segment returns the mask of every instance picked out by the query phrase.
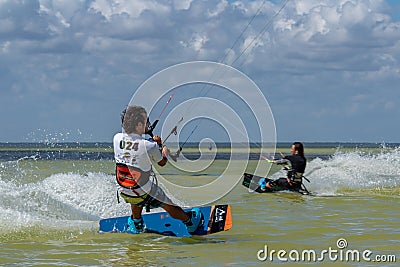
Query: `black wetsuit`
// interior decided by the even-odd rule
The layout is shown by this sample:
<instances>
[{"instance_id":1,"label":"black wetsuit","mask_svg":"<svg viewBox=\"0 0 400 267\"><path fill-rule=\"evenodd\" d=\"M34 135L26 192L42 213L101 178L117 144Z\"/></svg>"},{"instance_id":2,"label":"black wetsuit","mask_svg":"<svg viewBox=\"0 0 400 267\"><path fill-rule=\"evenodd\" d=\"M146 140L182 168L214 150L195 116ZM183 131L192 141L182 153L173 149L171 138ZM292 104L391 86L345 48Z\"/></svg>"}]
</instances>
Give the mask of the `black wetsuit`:
<instances>
[{"instance_id":1,"label":"black wetsuit","mask_svg":"<svg viewBox=\"0 0 400 267\"><path fill-rule=\"evenodd\" d=\"M282 160L275 162L278 164L288 164L288 160L290 162L291 168L288 170L286 178L280 178L274 181L273 184L278 186L281 187L289 189L296 190L301 188L302 178L303 175L305 171L306 165L306 159L298 154L294 154L294 155L285 156Z\"/></svg>"}]
</instances>

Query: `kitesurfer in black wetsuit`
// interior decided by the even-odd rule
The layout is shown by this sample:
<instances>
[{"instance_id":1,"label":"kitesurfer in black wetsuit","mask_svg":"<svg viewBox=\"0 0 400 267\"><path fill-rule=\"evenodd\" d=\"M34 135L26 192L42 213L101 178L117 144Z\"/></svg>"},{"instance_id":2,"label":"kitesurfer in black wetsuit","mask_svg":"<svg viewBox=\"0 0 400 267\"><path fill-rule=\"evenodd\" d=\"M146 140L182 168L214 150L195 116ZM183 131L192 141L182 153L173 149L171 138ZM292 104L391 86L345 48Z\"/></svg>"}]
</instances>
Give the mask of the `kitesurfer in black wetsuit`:
<instances>
[{"instance_id":1,"label":"kitesurfer in black wetsuit","mask_svg":"<svg viewBox=\"0 0 400 267\"><path fill-rule=\"evenodd\" d=\"M267 188L272 188L277 186L283 189L294 190L300 190L301 188L303 175L305 171L306 165L306 159L304 155L304 145L300 142L293 142L291 149L291 155L287 156L281 153L282 159L278 160L273 160L273 164L284 165L284 169L287 170L287 177L278 179L272 182L267 182L266 185Z\"/></svg>"}]
</instances>

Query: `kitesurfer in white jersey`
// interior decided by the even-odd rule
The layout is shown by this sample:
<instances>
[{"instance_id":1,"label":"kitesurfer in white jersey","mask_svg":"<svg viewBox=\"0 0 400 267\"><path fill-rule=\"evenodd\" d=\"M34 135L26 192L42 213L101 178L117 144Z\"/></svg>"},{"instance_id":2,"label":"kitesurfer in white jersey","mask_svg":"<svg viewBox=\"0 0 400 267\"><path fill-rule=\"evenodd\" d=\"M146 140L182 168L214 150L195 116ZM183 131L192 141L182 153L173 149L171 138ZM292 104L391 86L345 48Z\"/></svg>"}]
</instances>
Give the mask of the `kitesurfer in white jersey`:
<instances>
[{"instance_id":1,"label":"kitesurfer in white jersey","mask_svg":"<svg viewBox=\"0 0 400 267\"><path fill-rule=\"evenodd\" d=\"M114 155L116 163L116 178L120 188L120 194L123 199L131 205L132 215L128 221L128 227L127 231L134 233L142 233L145 229L145 225L141 214L144 207L148 209L161 207L170 214L171 217L181 220L186 226L189 233L193 233L198 227L202 219L202 214L198 208L194 208L190 212L186 212L180 207L173 203L158 184L155 175L152 170L152 164L156 163L160 166L165 166L168 160L169 150L167 146L162 146L161 139L158 135L153 137L158 143L152 140L147 140L142 137L148 127L148 119L146 110L142 107L138 106L129 106L123 113L122 124L123 132L115 135L113 141L114 151Z\"/></svg>"}]
</instances>

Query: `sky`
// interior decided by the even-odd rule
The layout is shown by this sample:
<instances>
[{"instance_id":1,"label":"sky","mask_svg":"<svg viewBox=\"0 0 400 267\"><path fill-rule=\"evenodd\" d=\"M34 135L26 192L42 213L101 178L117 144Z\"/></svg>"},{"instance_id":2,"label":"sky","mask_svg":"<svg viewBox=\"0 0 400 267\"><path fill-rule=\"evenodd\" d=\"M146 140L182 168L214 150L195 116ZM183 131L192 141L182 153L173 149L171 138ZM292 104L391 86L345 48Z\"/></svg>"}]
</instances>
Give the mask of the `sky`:
<instances>
[{"instance_id":1,"label":"sky","mask_svg":"<svg viewBox=\"0 0 400 267\"><path fill-rule=\"evenodd\" d=\"M400 142L400 6L399 0L287 0L264 1L188 0L29 0L0 0L0 142L111 142L114 134L120 130L120 114L141 84L158 72L177 64L194 61L208 61L224 63L247 75L259 88L267 101L274 117L277 141L288 142L298 140L306 142L374 142L381 143ZM198 88L191 90L177 90L161 120L183 99L218 96L206 90L203 94ZM227 135L210 130L209 126L203 126L191 137L191 141L207 138L224 139ZM170 93L166 92L155 105L159 108L150 113L152 121L157 117ZM237 113L241 113L240 105L233 106ZM229 102L229 98L223 93L221 99ZM257 126L247 124L248 131Z\"/></svg>"}]
</instances>

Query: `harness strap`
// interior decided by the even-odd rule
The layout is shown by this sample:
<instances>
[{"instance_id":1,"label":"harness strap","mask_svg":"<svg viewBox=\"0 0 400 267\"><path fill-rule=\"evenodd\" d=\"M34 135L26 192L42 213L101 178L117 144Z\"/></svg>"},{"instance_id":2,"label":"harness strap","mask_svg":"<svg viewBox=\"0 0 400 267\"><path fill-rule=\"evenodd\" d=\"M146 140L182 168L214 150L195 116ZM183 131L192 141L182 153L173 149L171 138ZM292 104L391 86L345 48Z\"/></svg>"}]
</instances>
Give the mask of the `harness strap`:
<instances>
[{"instance_id":1,"label":"harness strap","mask_svg":"<svg viewBox=\"0 0 400 267\"><path fill-rule=\"evenodd\" d=\"M310 180L304 176L301 177L303 178L308 182L310 183Z\"/></svg>"},{"instance_id":2,"label":"harness strap","mask_svg":"<svg viewBox=\"0 0 400 267\"><path fill-rule=\"evenodd\" d=\"M118 163L116 167L116 175L117 183L122 187L129 189L139 197L143 199L143 200L135 205L141 206L146 208L146 212L150 212L151 206L151 202L152 204L154 198L153 196L156 192L158 188L158 181L152 169L148 172L144 172L137 168L129 167L124 164ZM149 192L142 196L137 193L135 189L137 189L141 186L149 182L150 176L153 177L153 182L151 182L151 186ZM119 197L117 192L118 204L119 202Z\"/></svg>"},{"instance_id":3,"label":"harness strap","mask_svg":"<svg viewBox=\"0 0 400 267\"><path fill-rule=\"evenodd\" d=\"M158 179L157 179L155 174L151 168L150 173L150 177L151 175L153 177L153 181L150 190L150 192L145 200L145 204L146 212L150 212L151 208L151 203L153 199L152 195L155 194L154 190L152 189L156 189L157 191L158 185Z\"/></svg>"},{"instance_id":4,"label":"harness strap","mask_svg":"<svg viewBox=\"0 0 400 267\"><path fill-rule=\"evenodd\" d=\"M147 183L149 179L150 173L150 171L146 172L134 167L125 165L126 164L117 163L116 166L116 179L118 184L123 187L129 189L137 189L138 187Z\"/></svg>"},{"instance_id":5,"label":"harness strap","mask_svg":"<svg viewBox=\"0 0 400 267\"><path fill-rule=\"evenodd\" d=\"M288 179L290 179L290 181L296 183L300 183L302 182L303 174L304 173L297 172L293 170L289 170L291 171L288 171Z\"/></svg>"}]
</instances>

